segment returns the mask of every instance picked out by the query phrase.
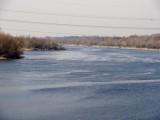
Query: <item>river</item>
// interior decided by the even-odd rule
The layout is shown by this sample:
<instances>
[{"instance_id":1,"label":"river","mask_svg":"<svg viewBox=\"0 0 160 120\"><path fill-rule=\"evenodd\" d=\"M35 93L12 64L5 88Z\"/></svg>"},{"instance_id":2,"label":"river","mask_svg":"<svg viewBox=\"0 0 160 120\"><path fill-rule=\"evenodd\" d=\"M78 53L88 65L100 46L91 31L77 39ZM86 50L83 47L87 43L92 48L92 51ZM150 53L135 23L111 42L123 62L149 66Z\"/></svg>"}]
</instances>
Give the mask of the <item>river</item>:
<instances>
[{"instance_id":1,"label":"river","mask_svg":"<svg viewBox=\"0 0 160 120\"><path fill-rule=\"evenodd\" d=\"M160 118L160 51L129 50L121 49L104 48L82 47L67 47L67 51L26 51L24 54L25 58L23 59L6 60L0 61L0 120L159 120Z\"/></svg>"}]
</instances>

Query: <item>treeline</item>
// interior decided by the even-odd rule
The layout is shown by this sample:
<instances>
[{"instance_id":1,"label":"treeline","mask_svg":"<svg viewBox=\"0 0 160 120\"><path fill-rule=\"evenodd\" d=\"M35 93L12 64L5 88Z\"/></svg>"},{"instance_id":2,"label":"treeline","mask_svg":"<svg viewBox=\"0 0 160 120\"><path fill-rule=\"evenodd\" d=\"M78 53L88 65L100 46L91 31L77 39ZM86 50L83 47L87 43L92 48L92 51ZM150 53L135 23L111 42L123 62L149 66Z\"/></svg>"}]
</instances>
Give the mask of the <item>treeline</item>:
<instances>
[{"instance_id":1,"label":"treeline","mask_svg":"<svg viewBox=\"0 0 160 120\"><path fill-rule=\"evenodd\" d=\"M57 37L51 39L62 44L71 45L78 45L95 46L102 46L119 47L119 48L124 47L141 48L156 49L160 49L160 34L155 34L153 35L140 36L134 35L127 37L107 37L91 36L85 36L79 37L75 36L65 37Z\"/></svg>"},{"instance_id":2,"label":"treeline","mask_svg":"<svg viewBox=\"0 0 160 120\"><path fill-rule=\"evenodd\" d=\"M24 50L26 49L35 50L64 50L64 47L61 45L76 45L95 46L101 46L120 47L118 48L126 47L141 48L156 49L160 49L160 34L158 34L142 36L133 35L128 37L109 37L89 36L85 36L77 37L79 36L60 37L48 37L42 38L38 37L22 36L14 36L0 32L0 57L11 58L21 58Z\"/></svg>"},{"instance_id":3,"label":"treeline","mask_svg":"<svg viewBox=\"0 0 160 120\"><path fill-rule=\"evenodd\" d=\"M2 33L0 33L0 57L9 58L22 58L23 52L25 49L36 50L64 50L64 47L62 45L58 44L52 40L48 39L35 37L25 36L13 36L8 34Z\"/></svg>"}]
</instances>

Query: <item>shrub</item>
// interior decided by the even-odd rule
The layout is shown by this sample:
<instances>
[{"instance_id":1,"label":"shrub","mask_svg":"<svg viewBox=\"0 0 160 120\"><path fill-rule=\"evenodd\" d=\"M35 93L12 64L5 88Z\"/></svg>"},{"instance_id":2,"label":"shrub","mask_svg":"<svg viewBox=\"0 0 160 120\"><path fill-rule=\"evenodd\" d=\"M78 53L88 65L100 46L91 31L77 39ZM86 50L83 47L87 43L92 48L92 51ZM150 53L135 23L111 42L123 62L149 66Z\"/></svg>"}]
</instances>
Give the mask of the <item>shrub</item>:
<instances>
[{"instance_id":1,"label":"shrub","mask_svg":"<svg viewBox=\"0 0 160 120\"><path fill-rule=\"evenodd\" d=\"M8 58L21 58L23 53L22 48L22 44L20 40L15 37L12 36L7 34L1 33L0 34L0 56L2 56Z\"/></svg>"}]
</instances>

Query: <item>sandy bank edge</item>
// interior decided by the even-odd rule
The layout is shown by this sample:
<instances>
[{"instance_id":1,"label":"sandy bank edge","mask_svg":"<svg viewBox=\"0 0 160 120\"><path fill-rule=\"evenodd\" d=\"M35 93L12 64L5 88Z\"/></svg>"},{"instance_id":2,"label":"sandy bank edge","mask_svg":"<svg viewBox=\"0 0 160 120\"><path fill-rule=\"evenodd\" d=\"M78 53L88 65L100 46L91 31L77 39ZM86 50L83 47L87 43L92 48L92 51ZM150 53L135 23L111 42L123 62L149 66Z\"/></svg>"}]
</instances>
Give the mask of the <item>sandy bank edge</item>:
<instances>
[{"instance_id":1,"label":"sandy bank edge","mask_svg":"<svg viewBox=\"0 0 160 120\"><path fill-rule=\"evenodd\" d=\"M0 56L0 60L6 60L7 58Z\"/></svg>"},{"instance_id":2,"label":"sandy bank edge","mask_svg":"<svg viewBox=\"0 0 160 120\"><path fill-rule=\"evenodd\" d=\"M122 49L135 50L147 50L160 51L160 49L156 49L142 48L128 47L123 47L109 46L90 46L82 45L68 44L64 44L64 46L72 46L70 47L74 46L72 47L76 46L87 47L102 48L115 48Z\"/></svg>"}]
</instances>

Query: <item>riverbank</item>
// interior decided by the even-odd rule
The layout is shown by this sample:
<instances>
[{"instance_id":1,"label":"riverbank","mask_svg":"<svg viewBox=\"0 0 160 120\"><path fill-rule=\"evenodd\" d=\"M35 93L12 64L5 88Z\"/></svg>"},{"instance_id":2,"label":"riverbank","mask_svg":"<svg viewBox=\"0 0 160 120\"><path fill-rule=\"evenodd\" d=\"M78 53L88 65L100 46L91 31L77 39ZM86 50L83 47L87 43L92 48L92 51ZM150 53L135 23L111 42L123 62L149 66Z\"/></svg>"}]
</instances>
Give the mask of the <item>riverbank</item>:
<instances>
[{"instance_id":1,"label":"riverbank","mask_svg":"<svg viewBox=\"0 0 160 120\"><path fill-rule=\"evenodd\" d=\"M25 51L54 51L56 49L47 50L40 49L28 48L24 48L22 49L23 53ZM13 58L4 57L2 54L0 57L0 60L15 59L25 58L24 57L23 55L21 55L17 57L11 57ZM64 49L66 48L62 47L58 49L57 48L56 51L61 50L66 50Z\"/></svg>"},{"instance_id":2,"label":"riverbank","mask_svg":"<svg viewBox=\"0 0 160 120\"><path fill-rule=\"evenodd\" d=\"M124 37L120 37L114 36L113 37L107 36L103 37L99 36L73 36L65 37L51 38L51 39L56 41L60 43L60 44L69 45L78 45L92 46L104 48L120 48L129 49L152 50L160 50L160 34L154 34L152 35L144 35L140 36L134 35Z\"/></svg>"},{"instance_id":3,"label":"riverbank","mask_svg":"<svg viewBox=\"0 0 160 120\"><path fill-rule=\"evenodd\" d=\"M23 36L15 36L8 34L0 32L0 60L9 59L16 59L23 58L23 52L27 50L40 51L54 51L65 50L65 49L62 45L57 42L51 41L50 39L37 37Z\"/></svg>"},{"instance_id":4,"label":"riverbank","mask_svg":"<svg viewBox=\"0 0 160 120\"><path fill-rule=\"evenodd\" d=\"M4 60L11 59L20 59L25 57L22 55L21 56L9 58L8 57L0 56L0 60Z\"/></svg>"},{"instance_id":5,"label":"riverbank","mask_svg":"<svg viewBox=\"0 0 160 120\"><path fill-rule=\"evenodd\" d=\"M160 49L155 49L147 48L143 48L129 47L123 47L109 46L92 46L90 47L101 48L114 48L125 49L138 50L156 50L160 51Z\"/></svg>"},{"instance_id":6,"label":"riverbank","mask_svg":"<svg viewBox=\"0 0 160 120\"><path fill-rule=\"evenodd\" d=\"M94 46L96 45L92 46L83 45L69 44L64 44L64 46L69 46L73 47L71 46L75 47L73 46L77 47L75 46L84 47L88 47L101 48L110 48L123 49L137 50L153 50L160 51L160 49L155 49L147 48L143 48L129 47L125 47L111 46Z\"/></svg>"},{"instance_id":7,"label":"riverbank","mask_svg":"<svg viewBox=\"0 0 160 120\"><path fill-rule=\"evenodd\" d=\"M6 60L7 58L0 56L0 60Z\"/></svg>"}]
</instances>

